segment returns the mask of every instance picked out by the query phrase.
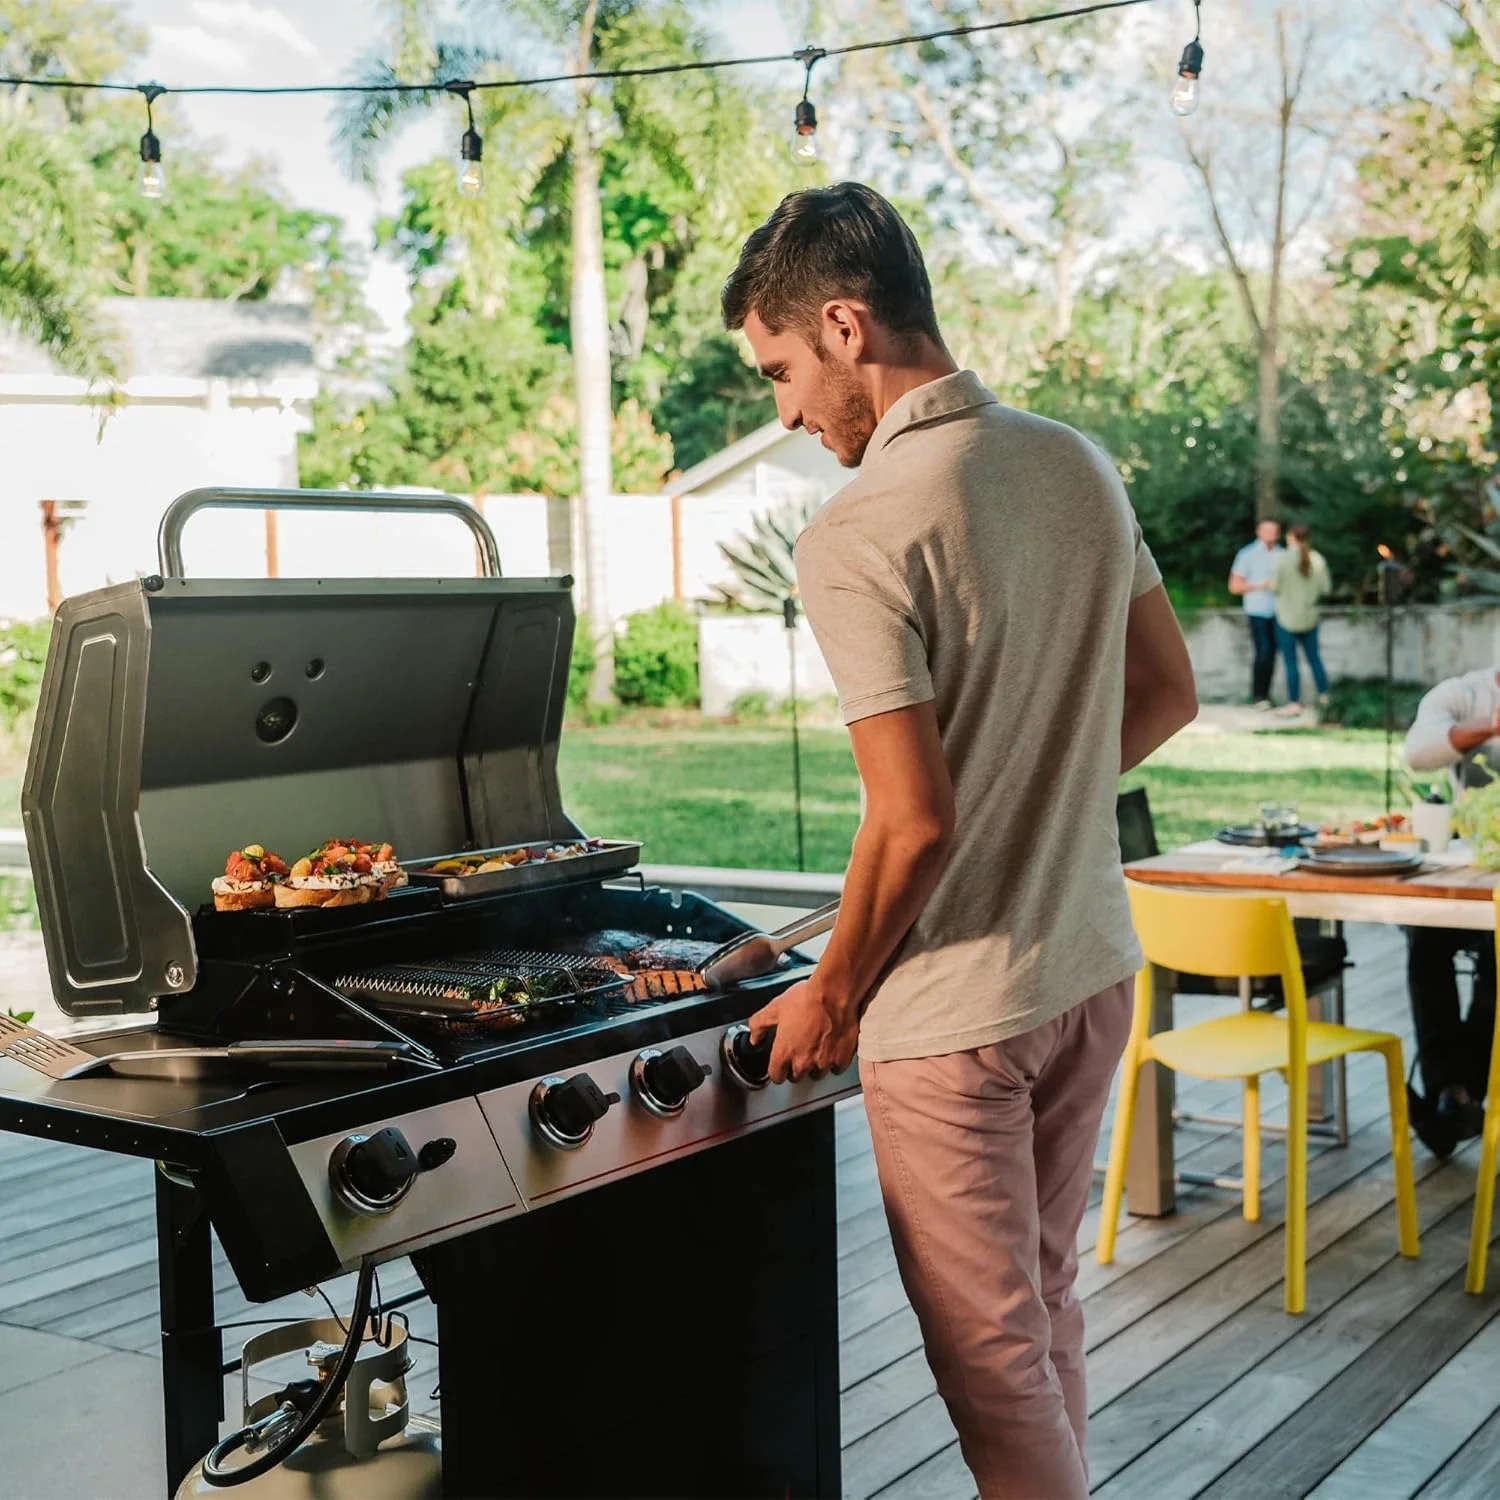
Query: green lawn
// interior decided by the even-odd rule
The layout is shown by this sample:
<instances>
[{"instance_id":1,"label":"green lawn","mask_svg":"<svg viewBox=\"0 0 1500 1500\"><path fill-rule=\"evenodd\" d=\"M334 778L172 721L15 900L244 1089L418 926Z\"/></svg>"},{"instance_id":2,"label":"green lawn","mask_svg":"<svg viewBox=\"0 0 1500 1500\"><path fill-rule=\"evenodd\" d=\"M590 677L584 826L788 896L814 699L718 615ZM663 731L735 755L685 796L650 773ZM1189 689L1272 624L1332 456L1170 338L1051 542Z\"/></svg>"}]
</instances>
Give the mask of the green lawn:
<instances>
[{"instance_id":1,"label":"green lawn","mask_svg":"<svg viewBox=\"0 0 1500 1500\"><path fill-rule=\"evenodd\" d=\"M786 727L632 724L568 731L563 740L561 774L567 808L589 833L640 837L650 862L794 869L796 858L791 746ZM1124 782L1147 786L1163 847L1208 835L1225 823L1253 819L1263 799L1291 800L1311 822L1370 815L1382 808L1383 747L1379 733L1357 731L1183 734ZM802 731L807 868L826 871L842 869L858 816L858 789L846 735L840 727L820 726ZM0 827L18 827L21 766L14 756L0 760Z\"/></svg>"}]
</instances>

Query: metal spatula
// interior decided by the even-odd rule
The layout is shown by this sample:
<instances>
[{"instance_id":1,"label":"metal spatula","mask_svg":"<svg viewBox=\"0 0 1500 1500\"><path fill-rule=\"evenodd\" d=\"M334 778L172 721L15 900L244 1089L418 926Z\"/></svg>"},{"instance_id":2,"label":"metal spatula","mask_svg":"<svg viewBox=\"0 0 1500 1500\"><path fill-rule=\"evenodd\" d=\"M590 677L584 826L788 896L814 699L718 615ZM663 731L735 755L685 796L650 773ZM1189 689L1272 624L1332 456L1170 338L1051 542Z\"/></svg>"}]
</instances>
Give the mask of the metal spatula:
<instances>
[{"instance_id":1,"label":"metal spatula","mask_svg":"<svg viewBox=\"0 0 1500 1500\"><path fill-rule=\"evenodd\" d=\"M749 933L737 937L710 954L697 968L711 989L721 989L773 972L782 956L800 942L827 933L833 926L841 903L836 900L771 933Z\"/></svg>"},{"instance_id":2,"label":"metal spatula","mask_svg":"<svg viewBox=\"0 0 1500 1500\"><path fill-rule=\"evenodd\" d=\"M75 1069L96 1062L94 1055L68 1042L56 1039L6 1015L0 1014L0 1058L7 1058L21 1063L54 1079L61 1080Z\"/></svg>"}]
</instances>

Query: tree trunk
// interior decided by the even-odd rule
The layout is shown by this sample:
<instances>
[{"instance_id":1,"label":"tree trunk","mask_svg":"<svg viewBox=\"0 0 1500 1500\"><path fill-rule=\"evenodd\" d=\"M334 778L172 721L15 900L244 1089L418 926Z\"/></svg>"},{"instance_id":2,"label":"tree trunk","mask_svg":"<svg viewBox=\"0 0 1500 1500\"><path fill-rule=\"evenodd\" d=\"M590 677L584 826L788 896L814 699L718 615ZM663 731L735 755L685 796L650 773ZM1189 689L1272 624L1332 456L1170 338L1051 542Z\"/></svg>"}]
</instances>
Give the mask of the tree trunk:
<instances>
[{"instance_id":1,"label":"tree trunk","mask_svg":"<svg viewBox=\"0 0 1500 1500\"><path fill-rule=\"evenodd\" d=\"M1258 341L1257 375L1258 391L1256 474L1256 514L1258 520L1277 519L1280 440L1279 433L1280 405L1279 376L1279 355L1276 325L1270 322Z\"/></svg>"},{"instance_id":2,"label":"tree trunk","mask_svg":"<svg viewBox=\"0 0 1500 1500\"><path fill-rule=\"evenodd\" d=\"M572 145L571 334L578 423L579 460L578 529L582 546L583 604L594 648L595 667L589 695L592 702L608 702L613 688L613 622L610 612L604 521L604 509L612 490L611 410L611 368L598 157L592 129L589 86L578 83ZM590 64L596 4L589 5L582 25L578 53L578 72L586 72Z\"/></svg>"},{"instance_id":3,"label":"tree trunk","mask_svg":"<svg viewBox=\"0 0 1500 1500\"><path fill-rule=\"evenodd\" d=\"M1055 336L1059 342L1067 339L1071 332L1074 313L1073 283L1076 258L1076 230L1071 220L1064 218L1055 264L1056 285Z\"/></svg>"}]
</instances>

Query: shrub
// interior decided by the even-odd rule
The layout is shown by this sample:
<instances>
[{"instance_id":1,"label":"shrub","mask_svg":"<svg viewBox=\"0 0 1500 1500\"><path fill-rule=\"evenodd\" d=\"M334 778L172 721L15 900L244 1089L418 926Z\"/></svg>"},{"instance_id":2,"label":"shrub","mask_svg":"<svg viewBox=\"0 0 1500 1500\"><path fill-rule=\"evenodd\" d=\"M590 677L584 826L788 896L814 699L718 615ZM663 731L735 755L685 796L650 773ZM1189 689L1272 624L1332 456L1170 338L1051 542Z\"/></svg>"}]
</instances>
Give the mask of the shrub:
<instances>
[{"instance_id":1,"label":"shrub","mask_svg":"<svg viewBox=\"0 0 1500 1500\"><path fill-rule=\"evenodd\" d=\"M629 616L615 642L615 693L622 703L654 708L694 706L699 702L698 635L696 620L680 603L668 602Z\"/></svg>"},{"instance_id":2,"label":"shrub","mask_svg":"<svg viewBox=\"0 0 1500 1500\"><path fill-rule=\"evenodd\" d=\"M1385 725L1385 685L1383 677L1359 679L1341 679L1330 684L1327 704L1321 715L1323 722L1353 729L1383 729ZM1395 682L1392 691L1393 725L1402 734L1409 728L1415 716L1418 704L1426 689L1423 685L1409 682Z\"/></svg>"},{"instance_id":3,"label":"shrub","mask_svg":"<svg viewBox=\"0 0 1500 1500\"><path fill-rule=\"evenodd\" d=\"M735 721L744 722L748 721L759 722L767 720L772 715L772 704L769 694L763 691L750 691L737 696L731 704L730 715Z\"/></svg>"},{"instance_id":4,"label":"shrub","mask_svg":"<svg viewBox=\"0 0 1500 1500\"><path fill-rule=\"evenodd\" d=\"M596 655L593 644L590 621L586 615L576 619L569 667L566 705L571 710L578 710L587 703L596 662Z\"/></svg>"},{"instance_id":5,"label":"shrub","mask_svg":"<svg viewBox=\"0 0 1500 1500\"><path fill-rule=\"evenodd\" d=\"M0 628L0 732L13 733L34 707L39 694L51 623L43 621L19 622Z\"/></svg>"}]
</instances>

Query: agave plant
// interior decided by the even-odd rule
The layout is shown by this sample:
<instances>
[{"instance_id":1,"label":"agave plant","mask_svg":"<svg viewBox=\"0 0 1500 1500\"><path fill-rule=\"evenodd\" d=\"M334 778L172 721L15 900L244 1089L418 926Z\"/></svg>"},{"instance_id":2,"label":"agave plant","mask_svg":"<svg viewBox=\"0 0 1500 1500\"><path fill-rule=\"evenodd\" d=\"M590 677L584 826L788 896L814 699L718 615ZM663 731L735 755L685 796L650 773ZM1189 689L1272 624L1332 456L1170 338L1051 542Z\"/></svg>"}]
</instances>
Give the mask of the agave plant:
<instances>
[{"instance_id":1,"label":"agave plant","mask_svg":"<svg viewBox=\"0 0 1500 1500\"><path fill-rule=\"evenodd\" d=\"M796 539L823 503L814 495L763 511L753 517L749 530L730 543L719 543L717 547L735 575L735 582L715 586L716 596L729 605L754 612L780 611L784 600L797 590L793 551Z\"/></svg>"}]
</instances>

